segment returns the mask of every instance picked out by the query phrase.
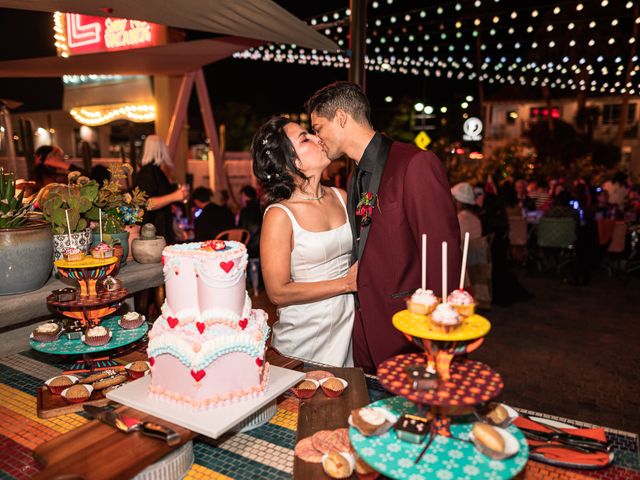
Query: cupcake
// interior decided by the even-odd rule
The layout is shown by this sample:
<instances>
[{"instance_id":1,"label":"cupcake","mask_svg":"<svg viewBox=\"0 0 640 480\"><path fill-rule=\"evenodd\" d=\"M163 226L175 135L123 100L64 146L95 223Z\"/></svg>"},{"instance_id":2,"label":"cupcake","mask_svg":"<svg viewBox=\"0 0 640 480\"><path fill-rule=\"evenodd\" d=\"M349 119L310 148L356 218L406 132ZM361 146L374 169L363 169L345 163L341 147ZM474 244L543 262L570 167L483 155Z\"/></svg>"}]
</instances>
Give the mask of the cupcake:
<instances>
[{"instance_id":1,"label":"cupcake","mask_svg":"<svg viewBox=\"0 0 640 480\"><path fill-rule=\"evenodd\" d=\"M348 454L343 454L335 451L331 451L324 455L322 461L323 470L330 478L339 479L345 479L351 477L354 470L354 463Z\"/></svg>"},{"instance_id":2,"label":"cupcake","mask_svg":"<svg viewBox=\"0 0 640 480\"><path fill-rule=\"evenodd\" d=\"M436 328L448 334L460 326L461 322L460 316L456 310L448 303L440 303L431 315L432 325Z\"/></svg>"},{"instance_id":3,"label":"cupcake","mask_svg":"<svg viewBox=\"0 0 640 480\"><path fill-rule=\"evenodd\" d=\"M319 385L318 381L311 379L305 379L296 386L291 388L296 397L304 399L312 397L315 393Z\"/></svg>"},{"instance_id":4,"label":"cupcake","mask_svg":"<svg viewBox=\"0 0 640 480\"><path fill-rule=\"evenodd\" d=\"M137 361L127 364L125 368L130 377L134 379L139 378L145 375L149 371L150 367L149 363L146 361Z\"/></svg>"},{"instance_id":5,"label":"cupcake","mask_svg":"<svg viewBox=\"0 0 640 480\"><path fill-rule=\"evenodd\" d=\"M120 320L120 326L125 329L134 329L140 327L145 320L144 316L136 312L129 312L122 316Z\"/></svg>"},{"instance_id":6,"label":"cupcake","mask_svg":"<svg viewBox=\"0 0 640 480\"><path fill-rule=\"evenodd\" d=\"M323 391L327 397L337 397L341 395L348 386L348 382L342 379L335 377L331 377L320 380L320 384Z\"/></svg>"},{"instance_id":7,"label":"cupcake","mask_svg":"<svg viewBox=\"0 0 640 480\"><path fill-rule=\"evenodd\" d=\"M407 307L410 312L423 315L428 315L432 313L436 307L439 301L438 297L435 296L432 290L425 290L419 287L407 301Z\"/></svg>"},{"instance_id":8,"label":"cupcake","mask_svg":"<svg viewBox=\"0 0 640 480\"><path fill-rule=\"evenodd\" d=\"M85 401L89 399L93 390L93 387L89 385L76 384L62 391L61 395L67 402L72 403L80 403Z\"/></svg>"},{"instance_id":9,"label":"cupcake","mask_svg":"<svg viewBox=\"0 0 640 480\"><path fill-rule=\"evenodd\" d=\"M84 252L78 248L74 247L69 247L63 250L63 259L69 262L74 262L83 260L85 256Z\"/></svg>"},{"instance_id":10,"label":"cupcake","mask_svg":"<svg viewBox=\"0 0 640 480\"><path fill-rule=\"evenodd\" d=\"M49 322L38 326L32 333L32 337L35 341L42 342L52 342L57 340L61 331L61 326L54 322Z\"/></svg>"},{"instance_id":11,"label":"cupcake","mask_svg":"<svg viewBox=\"0 0 640 480\"><path fill-rule=\"evenodd\" d=\"M91 253L94 258L101 259L109 258L113 256L113 250L110 246L103 242L99 242L95 247L91 248Z\"/></svg>"},{"instance_id":12,"label":"cupcake","mask_svg":"<svg viewBox=\"0 0 640 480\"><path fill-rule=\"evenodd\" d=\"M353 410L352 410L349 423L361 433L365 436L373 436L380 435L389 430L393 424L389 419L382 408L374 407L365 407Z\"/></svg>"},{"instance_id":13,"label":"cupcake","mask_svg":"<svg viewBox=\"0 0 640 480\"><path fill-rule=\"evenodd\" d=\"M462 289L455 289L447 298L447 303L451 305L458 313L464 317L470 316L474 314L475 306L475 301L471 294L466 291Z\"/></svg>"},{"instance_id":14,"label":"cupcake","mask_svg":"<svg viewBox=\"0 0 640 480\"><path fill-rule=\"evenodd\" d=\"M111 332L106 328L101 326L97 326L87 330L83 338L84 343L91 346L99 346L104 345L110 341L111 337Z\"/></svg>"},{"instance_id":15,"label":"cupcake","mask_svg":"<svg viewBox=\"0 0 640 480\"><path fill-rule=\"evenodd\" d=\"M60 395L62 391L78 382L78 377L70 375L61 375L52 378L46 381L45 384L53 395Z\"/></svg>"}]
</instances>

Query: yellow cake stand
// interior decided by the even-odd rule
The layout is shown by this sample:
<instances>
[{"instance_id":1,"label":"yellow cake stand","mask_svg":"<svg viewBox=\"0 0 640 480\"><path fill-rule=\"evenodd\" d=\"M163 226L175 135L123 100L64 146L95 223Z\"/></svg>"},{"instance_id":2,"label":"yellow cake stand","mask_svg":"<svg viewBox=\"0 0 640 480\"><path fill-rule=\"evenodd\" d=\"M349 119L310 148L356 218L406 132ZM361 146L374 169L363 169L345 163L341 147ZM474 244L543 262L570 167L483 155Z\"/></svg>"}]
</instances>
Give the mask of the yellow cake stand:
<instances>
[{"instance_id":1,"label":"yellow cake stand","mask_svg":"<svg viewBox=\"0 0 640 480\"><path fill-rule=\"evenodd\" d=\"M486 318L475 314L465 318L460 326L451 332L447 333L434 326L430 316L413 313L407 310L403 310L393 315L392 322L394 327L404 334L409 340L424 350L427 357L428 367L435 370L440 378L445 381L450 378L450 364L454 356L469 353L479 347L490 330L491 324Z\"/></svg>"},{"instance_id":2,"label":"yellow cake stand","mask_svg":"<svg viewBox=\"0 0 640 480\"><path fill-rule=\"evenodd\" d=\"M54 261L54 264L63 278L69 278L78 282L80 289L79 296L82 297L96 296L96 284L98 280L107 276L114 272L117 266L118 257L111 257L103 259L95 258L91 256L86 256L83 260L77 261L69 261L62 259Z\"/></svg>"}]
</instances>

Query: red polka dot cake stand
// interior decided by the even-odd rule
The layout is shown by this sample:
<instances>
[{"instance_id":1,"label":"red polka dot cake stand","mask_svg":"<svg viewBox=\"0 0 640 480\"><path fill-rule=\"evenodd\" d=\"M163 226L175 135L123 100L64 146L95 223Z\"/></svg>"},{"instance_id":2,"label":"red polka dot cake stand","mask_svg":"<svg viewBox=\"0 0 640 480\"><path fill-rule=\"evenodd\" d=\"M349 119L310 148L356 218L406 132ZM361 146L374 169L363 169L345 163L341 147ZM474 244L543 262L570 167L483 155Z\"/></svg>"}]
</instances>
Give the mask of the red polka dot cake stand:
<instances>
[{"instance_id":1,"label":"red polka dot cake stand","mask_svg":"<svg viewBox=\"0 0 640 480\"><path fill-rule=\"evenodd\" d=\"M442 331L433 325L430 317L426 315L414 314L406 309L395 314L392 319L394 327L401 331L409 341L424 349L429 368L437 370L439 378L446 380L449 378L449 366L454 356L470 353L479 347L490 330L491 324L486 318L475 314L465 318L460 326L451 332L447 333Z\"/></svg>"},{"instance_id":2,"label":"red polka dot cake stand","mask_svg":"<svg viewBox=\"0 0 640 480\"><path fill-rule=\"evenodd\" d=\"M393 357L381 363L378 367L377 373L380 383L393 394L401 396L418 405L419 410L424 410L425 406L429 406L429 415L435 419L437 430L440 435L450 436L449 429L451 416L469 414L475 406L489 402L502 392L504 385L501 375L482 362L459 358L451 362L448 380L440 379L436 387L432 389L420 390L413 388L413 381L405 370L409 367L428 366L428 359L422 354L413 353Z\"/></svg>"}]
</instances>

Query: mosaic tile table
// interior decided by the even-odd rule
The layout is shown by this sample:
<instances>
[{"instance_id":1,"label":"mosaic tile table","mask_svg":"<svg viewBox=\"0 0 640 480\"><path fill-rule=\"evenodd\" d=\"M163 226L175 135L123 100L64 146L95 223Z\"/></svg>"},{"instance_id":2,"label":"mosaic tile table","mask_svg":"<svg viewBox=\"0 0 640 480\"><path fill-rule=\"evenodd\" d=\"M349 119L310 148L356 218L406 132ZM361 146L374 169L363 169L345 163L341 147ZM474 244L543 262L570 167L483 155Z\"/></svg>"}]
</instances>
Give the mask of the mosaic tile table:
<instances>
[{"instance_id":1,"label":"mosaic tile table","mask_svg":"<svg viewBox=\"0 0 640 480\"><path fill-rule=\"evenodd\" d=\"M33 351L28 351L0 359L0 479L30 479L38 470L31 453L36 446L83 424L89 420L82 414L69 414L46 420L38 418L36 414L36 389L45 380L69 368L73 361ZM285 479L291 477L293 466L293 451L296 435L298 400L291 396L285 396L279 404L277 414L269 423L250 432L226 436L214 441L201 437L194 441L195 463L186 478L191 480L200 479ZM562 469L530 461L519 478L531 479L550 478L560 480L600 478L613 480L622 479L640 480L640 468L638 435L614 430L607 429L608 437L615 443L616 463L606 470L594 471L583 471ZM380 386L375 378L367 378L371 402L389 396ZM591 425L530 411L525 412L533 415L540 416L584 427Z\"/></svg>"}]
</instances>

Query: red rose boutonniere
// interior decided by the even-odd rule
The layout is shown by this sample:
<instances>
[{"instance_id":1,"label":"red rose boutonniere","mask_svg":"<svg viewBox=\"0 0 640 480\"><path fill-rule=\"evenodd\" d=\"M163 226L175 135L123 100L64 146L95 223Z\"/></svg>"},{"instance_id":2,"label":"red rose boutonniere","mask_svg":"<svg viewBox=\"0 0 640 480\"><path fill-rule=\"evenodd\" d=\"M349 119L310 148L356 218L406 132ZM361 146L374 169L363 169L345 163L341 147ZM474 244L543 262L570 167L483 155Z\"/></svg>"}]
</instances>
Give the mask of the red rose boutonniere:
<instances>
[{"instance_id":1,"label":"red rose boutonniere","mask_svg":"<svg viewBox=\"0 0 640 480\"><path fill-rule=\"evenodd\" d=\"M371 218L372 214L377 198L377 196L371 192L366 192L362 194L362 195L356 207L355 212L356 216L361 218L360 226L364 227L368 226L371 222Z\"/></svg>"}]
</instances>

